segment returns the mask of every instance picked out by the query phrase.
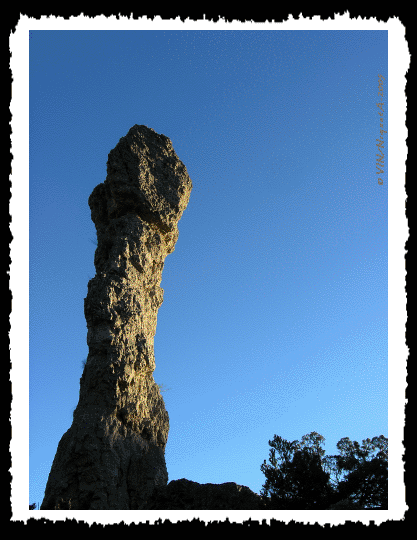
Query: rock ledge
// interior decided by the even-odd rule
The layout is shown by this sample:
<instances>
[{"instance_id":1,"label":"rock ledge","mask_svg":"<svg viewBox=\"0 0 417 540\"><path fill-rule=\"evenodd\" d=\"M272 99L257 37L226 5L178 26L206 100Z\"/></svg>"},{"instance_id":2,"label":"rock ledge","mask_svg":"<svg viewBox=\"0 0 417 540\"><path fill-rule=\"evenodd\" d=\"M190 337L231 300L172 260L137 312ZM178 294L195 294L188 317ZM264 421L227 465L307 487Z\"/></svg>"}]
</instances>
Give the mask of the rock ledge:
<instances>
[{"instance_id":1,"label":"rock ledge","mask_svg":"<svg viewBox=\"0 0 417 540\"><path fill-rule=\"evenodd\" d=\"M152 495L144 506L144 509L153 510L263 510L267 509L267 501L259 495L253 492L247 487L231 482L219 484L210 484L212 483L201 484L185 479L171 481L168 485L156 487Z\"/></svg>"}]
</instances>

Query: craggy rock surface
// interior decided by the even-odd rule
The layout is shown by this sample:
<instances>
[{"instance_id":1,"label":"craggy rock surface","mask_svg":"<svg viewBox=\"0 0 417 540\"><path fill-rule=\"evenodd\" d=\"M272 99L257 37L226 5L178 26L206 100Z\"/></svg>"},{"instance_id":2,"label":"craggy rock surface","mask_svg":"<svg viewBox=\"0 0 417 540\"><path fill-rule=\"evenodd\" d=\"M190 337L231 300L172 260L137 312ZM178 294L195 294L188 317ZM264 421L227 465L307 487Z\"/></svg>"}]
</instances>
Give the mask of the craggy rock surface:
<instances>
[{"instance_id":1,"label":"craggy rock surface","mask_svg":"<svg viewBox=\"0 0 417 540\"><path fill-rule=\"evenodd\" d=\"M148 500L144 508L150 510L259 510L263 510L267 509L267 500L252 491L247 487L238 485L232 482L220 484L201 484L185 479L171 481L167 486L158 486Z\"/></svg>"},{"instance_id":2,"label":"craggy rock surface","mask_svg":"<svg viewBox=\"0 0 417 540\"><path fill-rule=\"evenodd\" d=\"M165 486L169 480L164 457L169 427L169 418L158 386L152 377L155 368L154 345L158 310L163 300L163 290L160 286L165 257L173 252L178 236L177 224L189 201L192 184L185 167L176 154L169 139L147 127L135 125L108 155L106 180L94 189L88 201L96 228L98 243L94 260L96 275L89 283L84 307L88 330L87 337L89 353L80 383L80 395L71 427L60 440L50 473L41 509L141 509L156 486Z\"/></svg>"}]
</instances>

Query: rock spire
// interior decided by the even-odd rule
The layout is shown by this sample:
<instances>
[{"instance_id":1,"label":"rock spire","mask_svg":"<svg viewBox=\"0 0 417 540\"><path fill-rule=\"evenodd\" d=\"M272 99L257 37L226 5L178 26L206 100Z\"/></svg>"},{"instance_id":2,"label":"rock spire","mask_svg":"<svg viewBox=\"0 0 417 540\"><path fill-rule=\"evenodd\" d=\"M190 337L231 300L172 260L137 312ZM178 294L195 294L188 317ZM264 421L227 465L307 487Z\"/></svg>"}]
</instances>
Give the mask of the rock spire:
<instances>
[{"instance_id":1,"label":"rock spire","mask_svg":"<svg viewBox=\"0 0 417 540\"><path fill-rule=\"evenodd\" d=\"M143 509L156 487L167 485L168 477L165 461L165 448L168 436L169 418L158 386L152 377L155 368L154 345L158 310L163 300L163 290L160 286L165 257L172 252L179 235L177 225L188 203L192 187L186 168L176 155L170 139L145 126L134 125L109 154L106 179L93 190L88 201L97 231L97 247L94 259L97 274L89 282L84 308L87 325L88 358L80 381L80 395L71 426L60 440L49 476L41 509L103 510L108 509Z\"/></svg>"}]
</instances>

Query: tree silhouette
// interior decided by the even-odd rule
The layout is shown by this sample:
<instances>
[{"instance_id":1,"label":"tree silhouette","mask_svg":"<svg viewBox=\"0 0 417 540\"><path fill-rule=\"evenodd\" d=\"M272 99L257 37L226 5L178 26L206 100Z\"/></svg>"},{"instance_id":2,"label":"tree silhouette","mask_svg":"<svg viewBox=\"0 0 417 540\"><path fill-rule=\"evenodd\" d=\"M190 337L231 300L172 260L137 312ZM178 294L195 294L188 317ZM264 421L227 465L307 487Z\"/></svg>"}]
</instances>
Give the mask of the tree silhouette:
<instances>
[{"instance_id":1,"label":"tree silhouette","mask_svg":"<svg viewBox=\"0 0 417 540\"><path fill-rule=\"evenodd\" d=\"M348 438L341 439L337 444L339 456L332 456L335 470L339 472L339 476L343 475L338 484L338 492L341 499L348 501L350 505L360 506L364 509L388 509L388 439L382 435L368 439L363 440L361 445L356 441L352 441Z\"/></svg>"},{"instance_id":2,"label":"tree silhouette","mask_svg":"<svg viewBox=\"0 0 417 540\"><path fill-rule=\"evenodd\" d=\"M261 492L262 497L270 497L270 509L326 509L332 501L334 491L330 483L330 474L322 469L322 456L324 452L321 446L325 439L315 431L302 438L301 442L297 441L290 442L276 435L273 440L268 442L271 447L270 454L270 466L264 461L260 468L266 477L266 481Z\"/></svg>"},{"instance_id":3,"label":"tree silhouette","mask_svg":"<svg viewBox=\"0 0 417 540\"><path fill-rule=\"evenodd\" d=\"M347 438L341 439L337 445L340 455L326 456L322 447L325 439L315 431L302 437L301 441L288 441L276 435L269 443L271 447L268 465L265 460L260 469L265 474L266 480L261 492L262 497L270 497L270 509L388 509L388 440L383 435L362 441L362 445Z\"/></svg>"}]
</instances>

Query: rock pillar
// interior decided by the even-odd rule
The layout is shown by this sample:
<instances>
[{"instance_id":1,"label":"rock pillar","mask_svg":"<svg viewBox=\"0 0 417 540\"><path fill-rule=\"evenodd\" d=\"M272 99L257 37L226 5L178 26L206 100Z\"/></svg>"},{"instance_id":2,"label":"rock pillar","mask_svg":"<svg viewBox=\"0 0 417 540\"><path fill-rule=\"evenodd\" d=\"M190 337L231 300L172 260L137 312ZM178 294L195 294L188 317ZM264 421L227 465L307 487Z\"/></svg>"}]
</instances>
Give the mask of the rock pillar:
<instances>
[{"instance_id":1,"label":"rock pillar","mask_svg":"<svg viewBox=\"0 0 417 540\"><path fill-rule=\"evenodd\" d=\"M106 180L94 189L88 201L97 231L97 247L94 260L96 275L89 283L84 308L87 325L88 358L80 382L80 395L71 426L61 439L50 472L41 509L142 509L156 487L167 485L168 477L165 461L165 448L168 436L169 418L158 386L152 377L155 368L154 345L158 310L163 300L163 290L160 286L165 256L173 252L178 236L177 224L188 203L192 187L186 168L177 156L169 139L145 126L134 125L109 154Z\"/></svg>"}]
</instances>

